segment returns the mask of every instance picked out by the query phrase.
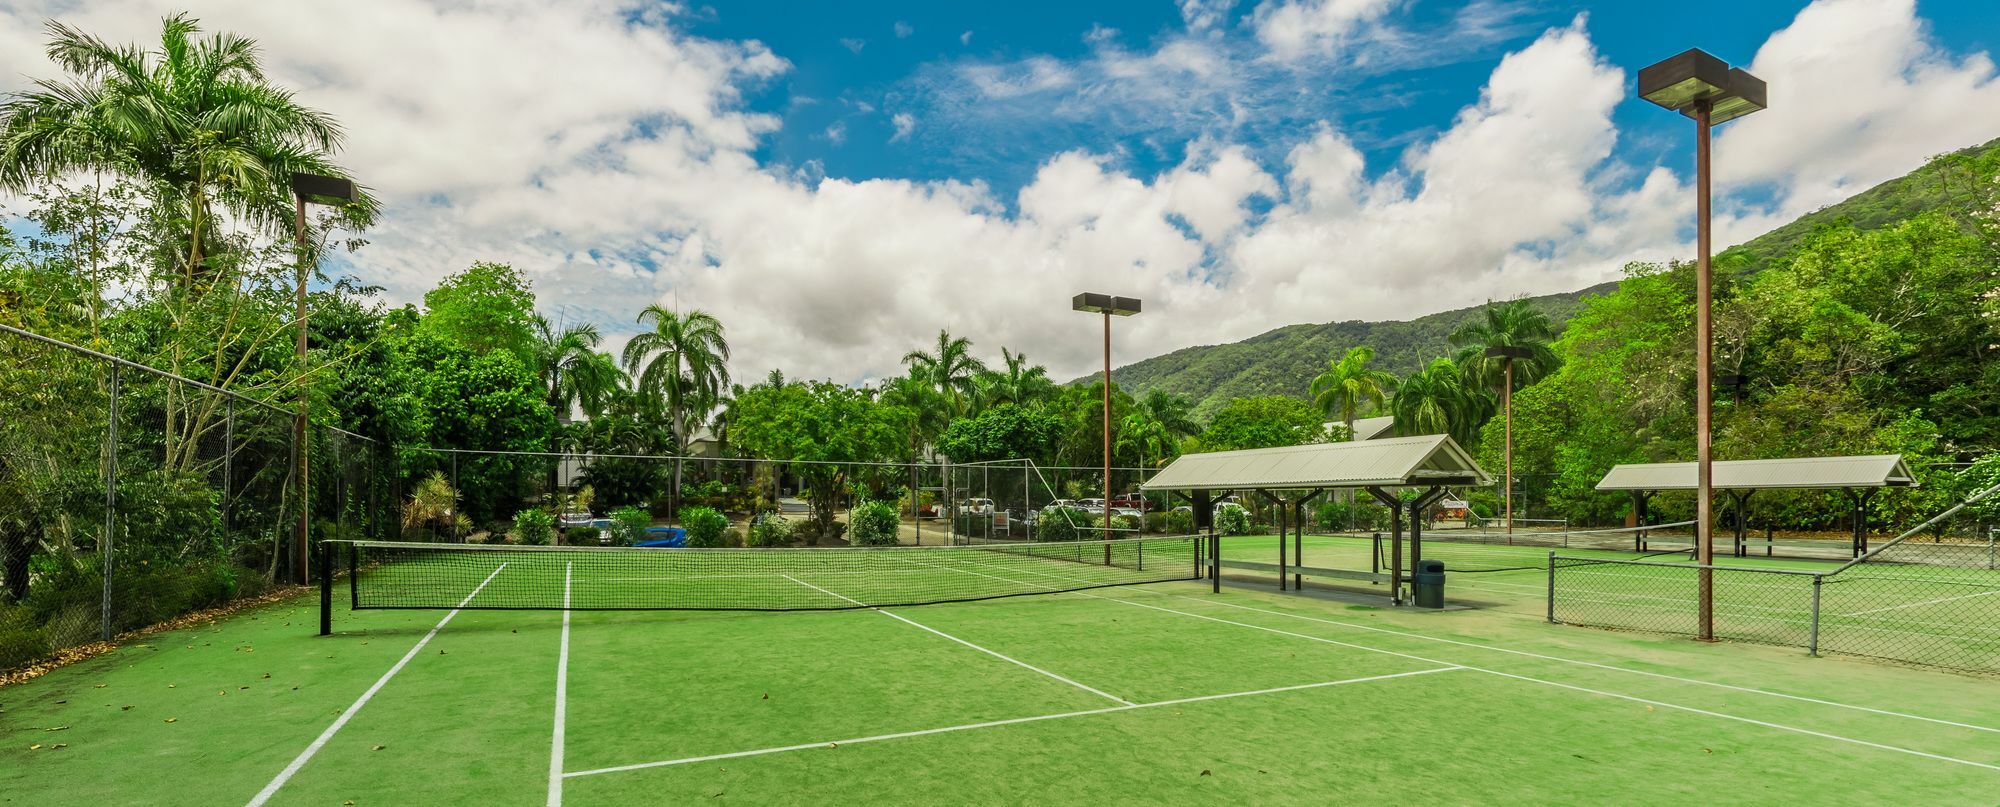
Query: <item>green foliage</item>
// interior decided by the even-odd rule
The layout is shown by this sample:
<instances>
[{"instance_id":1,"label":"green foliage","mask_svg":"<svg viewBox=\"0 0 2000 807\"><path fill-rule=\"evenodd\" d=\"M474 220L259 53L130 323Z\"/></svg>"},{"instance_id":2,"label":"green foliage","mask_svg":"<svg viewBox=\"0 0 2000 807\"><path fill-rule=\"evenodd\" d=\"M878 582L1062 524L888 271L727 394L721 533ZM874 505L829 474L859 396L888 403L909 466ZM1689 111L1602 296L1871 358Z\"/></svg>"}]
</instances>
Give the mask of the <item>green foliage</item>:
<instances>
[{"instance_id":1,"label":"green foliage","mask_svg":"<svg viewBox=\"0 0 2000 807\"><path fill-rule=\"evenodd\" d=\"M1034 540L1047 542L1079 540L1085 537L1084 532L1093 522L1088 513L1080 509L1056 507L1049 507L1041 510L1037 517L1037 522L1032 536Z\"/></svg>"},{"instance_id":2,"label":"green foliage","mask_svg":"<svg viewBox=\"0 0 2000 807\"><path fill-rule=\"evenodd\" d=\"M1967 497L2000 484L2000 452L1983 457L1959 473L1958 492ZM2000 493L1996 493L1968 507L1968 514L1980 523L1988 525L2000 524Z\"/></svg>"},{"instance_id":3,"label":"green foliage","mask_svg":"<svg viewBox=\"0 0 2000 807\"><path fill-rule=\"evenodd\" d=\"M899 543L900 519L895 505L889 501L867 500L854 506L850 519L849 541L855 545L872 546L895 545Z\"/></svg>"},{"instance_id":4,"label":"green foliage","mask_svg":"<svg viewBox=\"0 0 2000 807\"><path fill-rule=\"evenodd\" d=\"M724 534L729 528L729 520L724 514L710 507L692 506L684 507L679 511L677 519L680 525L686 532L687 546L705 548L724 546Z\"/></svg>"},{"instance_id":5,"label":"green foliage","mask_svg":"<svg viewBox=\"0 0 2000 807\"><path fill-rule=\"evenodd\" d=\"M539 508L528 508L517 512L514 517L510 534L514 541L526 545L544 546L551 544L554 533L554 516L546 510Z\"/></svg>"},{"instance_id":6,"label":"green foliage","mask_svg":"<svg viewBox=\"0 0 2000 807\"><path fill-rule=\"evenodd\" d=\"M525 365L532 358L535 341L535 298L528 282L517 270L506 264L479 262L461 272L449 275L424 296L425 312L420 324L424 332L477 354L504 351L511 353Z\"/></svg>"},{"instance_id":7,"label":"green foliage","mask_svg":"<svg viewBox=\"0 0 2000 807\"><path fill-rule=\"evenodd\" d=\"M1164 528L1167 533L1175 535L1185 535L1194 534L1196 530L1193 511L1184 511L1176 509L1164 514Z\"/></svg>"},{"instance_id":8,"label":"green foliage","mask_svg":"<svg viewBox=\"0 0 2000 807\"><path fill-rule=\"evenodd\" d=\"M939 450L956 462L976 462L1046 456L1063 433L1063 423L1053 415L1011 404L1003 404L986 410L975 417L960 419L952 423L938 443Z\"/></svg>"},{"instance_id":9,"label":"green foliage","mask_svg":"<svg viewBox=\"0 0 2000 807\"><path fill-rule=\"evenodd\" d=\"M838 535L833 515L849 469L834 463L882 461L895 458L904 447L909 413L902 408L881 405L868 392L826 382L763 384L747 389L735 399L733 424L737 445L757 456L784 461L804 461L789 468L805 484L814 515L814 540Z\"/></svg>"},{"instance_id":10,"label":"green foliage","mask_svg":"<svg viewBox=\"0 0 2000 807\"><path fill-rule=\"evenodd\" d=\"M1468 385L1460 367L1448 358L1437 358L1425 369L1401 381L1391 404L1397 434L1404 436L1448 434L1461 445L1472 445L1477 441L1479 429L1494 412L1494 400L1485 390Z\"/></svg>"},{"instance_id":11,"label":"green foliage","mask_svg":"<svg viewBox=\"0 0 2000 807\"><path fill-rule=\"evenodd\" d=\"M1219 507L1215 510L1214 517L1215 529L1219 534L1233 536L1249 534L1251 527L1250 516L1247 510L1241 507Z\"/></svg>"},{"instance_id":12,"label":"green foliage","mask_svg":"<svg viewBox=\"0 0 2000 807\"><path fill-rule=\"evenodd\" d=\"M793 529L790 521L775 513L765 513L759 515L752 520L749 526L748 545L755 547L767 547L788 545L793 539Z\"/></svg>"},{"instance_id":13,"label":"green foliage","mask_svg":"<svg viewBox=\"0 0 2000 807\"><path fill-rule=\"evenodd\" d=\"M570 528L564 532L564 544L574 546L597 546L601 544L601 532L597 527L582 526Z\"/></svg>"},{"instance_id":14,"label":"green foliage","mask_svg":"<svg viewBox=\"0 0 2000 807\"><path fill-rule=\"evenodd\" d=\"M652 524L652 517L646 510L637 507L627 506L613 511L610 516L611 524L606 532L615 546L630 546L645 539L646 531Z\"/></svg>"},{"instance_id":15,"label":"green foliage","mask_svg":"<svg viewBox=\"0 0 2000 807\"><path fill-rule=\"evenodd\" d=\"M1324 421L1311 405L1299 399L1270 395L1232 400L1222 406L1198 439L1203 451L1216 451L1298 445L1320 442L1325 434Z\"/></svg>"}]
</instances>

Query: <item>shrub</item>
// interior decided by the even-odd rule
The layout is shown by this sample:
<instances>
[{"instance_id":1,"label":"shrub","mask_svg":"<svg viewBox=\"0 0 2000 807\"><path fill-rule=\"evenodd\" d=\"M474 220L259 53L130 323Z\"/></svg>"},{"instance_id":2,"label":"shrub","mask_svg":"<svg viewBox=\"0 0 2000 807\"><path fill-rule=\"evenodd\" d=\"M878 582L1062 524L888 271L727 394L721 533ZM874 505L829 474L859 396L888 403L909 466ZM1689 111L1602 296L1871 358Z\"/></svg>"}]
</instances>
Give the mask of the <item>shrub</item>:
<instances>
[{"instance_id":1,"label":"shrub","mask_svg":"<svg viewBox=\"0 0 2000 807\"><path fill-rule=\"evenodd\" d=\"M1150 533L1163 533L1167 531L1169 526L1168 514L1160 512L1149 512L1144 515L1144 531Z\"/></svg>"},{"instance_id":2,"label":"shrub","mask_svg":"<svg viewBox=\"0 0 2000 807\"><path fill-rule=\"evenodd\" d=\"M752 520L749 526L748 545L762 547L786 545L793 541L793 523L776 513L765 513L759 515Z\"/></svg>"},{"instance_id":3,"label":"shrub","mask_svg":"<svg viewBox=\"0 0 2000 807\"><path fill-rule=\"evenodd\" d=\"M1215 526L1218 532L1223 535L1244 535L1250 532L1250 521L1248 512L1244 509L1239 507L1221 507L1216 510L1214 516Z\"/></svg>"},{"instance_id":4,"label":"shrub","mask_svg":"<svg viewBox=\"0 0 2000 807\"><path fill-rule=\"evenodd\" d=\"M587 526L582 526L569 529L564 536L564 543L573 546L599 546L601 541L601 534L599 528Z\"/></svg>"},{"instance_id":5,"label":"shrub","mask_svg":"<svg viewBox=\"0 0 2000 807\"><path fill-rule=\"evenodd\" d=\"M900 543L899 537L900 519L894 504L888 501L876 500L866 500L855 506L850 517L850 540L855 545L874 546L895 545Z\"/></svg>"},{"instance_id":6,"label":"shrub","mask_svg":"<svg viewBox=\"0 0 2000 807\"><path fill-rule=\"evenodd\" d=\"M1166 531L1171 534L1182 535L1189 535L1195 533L1194 515L1192 511L1174 510L1165 514Z\"/></svg>"},{"instance_id":7,"label":"shrub","mask_svg":"<svg viewBox=\"0 0 2000 807\"><path fill-rule=\"evenodd\" d=\"M529 508L516 513L513 520L511 534L514 540L521 544L539 546L549 545L553 537L554 516L547 511L539 508Z\"/></svg>"},{"instance_id":8,"label":"shrub","mask_svg":"<svg viewBox=\"0 0 2000 807\"><path fill-rule=\"evenodd\" d=\"M646 530L652 525L652 517L644 509L628 505L613 512L610 517L612 523L608 529L612 544L618 546L630 546L645 539Z\"/></svg>"},{"instance_id":9,"label":"shrub","mask_svg":"<svg viewBox=\"0 0 2000 807\"><path fill-rule=\"evenodd\" d=\"M699 506L683 507L678 514L678 520L686 533L688 547L722 547L724 534L729 528L729 521L721 512L711 507Z\"/></svg>"},{"instance_id":10,"label":"shrub","mask_svg":"<svg viewBox=\"0 0 2000 807\"><path fill-rule=\"evenodd\" d=\"M1086 511L1073 508L1050 507L1042 510L1038 516L1033 538L1038 541L1074 541L1080 538L1082 531L1093 525L1094 521Z\"/></svg>"}]
</instances>

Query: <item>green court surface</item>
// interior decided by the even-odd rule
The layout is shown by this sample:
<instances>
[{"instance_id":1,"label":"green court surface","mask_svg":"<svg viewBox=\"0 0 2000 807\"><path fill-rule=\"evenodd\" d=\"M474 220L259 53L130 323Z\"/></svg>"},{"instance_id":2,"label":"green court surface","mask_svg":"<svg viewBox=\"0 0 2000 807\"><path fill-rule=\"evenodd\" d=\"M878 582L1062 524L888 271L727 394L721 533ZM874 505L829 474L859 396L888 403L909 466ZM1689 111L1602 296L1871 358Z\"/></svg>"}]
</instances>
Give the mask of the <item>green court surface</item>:
<instances>
[{"instance_id":1,"label":"green court surface","mask_svg":"<svg viewBox=\"0 0 2000 807\"><path fill-rule=\"evenodd\" d=\"M1535 618L1540 571L1454 576L1454 599L1472 608L1428 613L1312 590L1300 595L1234 580L1219 595L1190 580L915 607L789 612L418 610L335 612L334 636L316 637L317 601L302 597L194 629L163 633L0 692L0 804L309 804L1322 804L1349 801L1515 804L1839 803L1990 804L2000 788L2000 705L1991 680L1768 648L1552 626ZM856 576L793 569L783 585L838 598ZM507 592L509 569L494 568L455 596L473 607ZM585 598L608 572L564 565L571 598Z\"/></svg>"}]
</instances>

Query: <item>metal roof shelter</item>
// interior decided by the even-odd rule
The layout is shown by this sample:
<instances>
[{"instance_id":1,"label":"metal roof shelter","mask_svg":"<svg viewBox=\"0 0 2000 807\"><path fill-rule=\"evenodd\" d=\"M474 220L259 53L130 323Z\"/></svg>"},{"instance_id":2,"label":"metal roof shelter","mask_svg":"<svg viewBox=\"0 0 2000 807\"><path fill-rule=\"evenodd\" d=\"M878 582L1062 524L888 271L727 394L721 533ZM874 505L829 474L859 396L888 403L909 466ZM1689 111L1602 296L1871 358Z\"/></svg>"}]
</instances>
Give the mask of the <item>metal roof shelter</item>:
<instances>
[{"instance_id":1,"label":"metal roof shelter","mask_svg":"<svg viewBox=\"0 0 2000 807\"><path fill-rule=\"evenodd\" d=\"M1745 556L1745 534L1749 499L1760 489L1838 489L1844 491L1853 505L1853 552L1857 556L1867 551L1865 513L1868 502L1882 488L1913 487L1917 481L1900 454L1719 461L1712 464L1712 487L1729 493L1735 507L1735 555ZM1697 472L1695 462L1623 464L1611 468L1595 487L1599 490L1632 492L1636 513L1643 524L1647 500L1661 491L1697 489ZM1642 536L1639 548L1645 550ZM1766 541L1767 555L1772 550Z\"/></svg>"},{"instance_id":2,"label":"metal roof shelter","mask_svg":"<svg viewBox=\"0 0 2000 807\"><path fill-rule=\"evenodd\" d=\"M1405 512L1410 515L1411 566L1421 560L1421 512L1443 496L1447 485L1486 485L1492 481L1464 449L1446 435L1409 437L1182 455L1141 486L1143 490L1185 493L1193 501L1197 526L1207 528L1213 539L1213 500L1235 493L1255 493L1280 506L1279 564L1220 560L1219 542L1211 539L1209 570L1213 588L1219 591L1221 566L1278 572L1281 591L1289 574L1293 585L1301 584L1304 573L1390 583L1393 602L1403 603L1402 523ZM1303 567L1304 506L1330 489L1364 490L1392 510L1392 559L1390 573ZM1420 488L1416 498L1406 502L1391 489ZM1292 557L1285 556L1284 533L1292 530Z\"/></svg>"},{"instance_id":3,"label":"metal roof shelter","mask_svg":"<svg viewBox=\"0 0 2000 807\"><path fill-rule=\"evenodd\" d=\"M1394 416L1380 416L1355 419L1353 434L1349 436L1349 441L1362 441L1374 439L1388 435L1394 424ZM1344 427L1345 423L1341 421L1328 421L1324 424L1328 427L1340 426Z\"/></svg>"}]
</instances>

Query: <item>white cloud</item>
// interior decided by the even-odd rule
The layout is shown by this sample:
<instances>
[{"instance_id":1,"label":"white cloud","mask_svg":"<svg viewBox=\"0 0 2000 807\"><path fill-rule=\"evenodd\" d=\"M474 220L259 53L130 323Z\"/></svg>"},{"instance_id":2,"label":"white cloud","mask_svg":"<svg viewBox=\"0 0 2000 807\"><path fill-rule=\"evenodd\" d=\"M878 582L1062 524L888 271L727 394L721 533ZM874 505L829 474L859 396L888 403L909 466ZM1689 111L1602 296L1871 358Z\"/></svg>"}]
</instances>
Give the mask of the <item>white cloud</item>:
<instances>
[{"instance_id":1,"label":"white cloud","mask_svg":"<svg viewBox=\"0 0 2000 807\"><path fill-rule=\"evenodd\" d=\"M843 121L836 121L824 130L823 135L826 139L837 145L844 142L846 135L846 123Z\"/></svg>"},{"instance_id":2,"label":"white cloud","mask_svg":"<svg viewBox=\"0 0 2000 807\"><path fill-rule=\"evenodd\" d=\"M962 45L969 45L973 35L973 31L967 30L960 35L959 39Z\"/></svg>"},{"instance_id":3,"label":"white cloud","mask_svg":"<svg viewBox=\"0 0 2000 807\"><path fill-rule=\"evenodd\" d=\"M1770 108L1721 127L1716 143L1716 177L1720 184L1775 183L1784 213L1794 215L1824 206L1915 168L1924 157L1980 143L2000 134L2000 85L1992 59L1984 52L1962 57L1943 52L1932 42L1912 0L1820 0L1799 13L1791 25L1771 36L1746 69L1768 82Z\"/></svg>"},{"instance_id":4,"label":"white cloud","mask_svg":"<svg viewBox=\"0 0 2000 807\"><path fill-rule=\"evenodd\" d=\"M840 44L854 54L860 54L866 45L866 39L848 37L839 39Z\"/></svg>"},{"instance_id":5,"label":"white cloud","mask_svg":"<svg viewBox=\"0 0 2000 807\"><path fill-rule=\"evenodd\" d=\"M1226 22L1237 0L1180 0L1179 7L1183 21L1188 29L1198 31L1217 27Z\"/></svg>"},{"instance_id":6,"label":"white cloud","mask_svg":"<svg viewBox=\"0 0 2000 807\"><path fill-rule=\"evenodd\" d=\"M262 40L273 77L345 121L352 135L343 161L382 192L389 212L349 268L402 303L475 259L511 261L533 279L543 306L629 333L637 308L653 300L709 309L728 324L742 378L779 366L790 375L853 381L899 371L895 358L948 327L991 355L1006 344L1069 378L1094 365L1096 324L1067 310L1073 292L1097 288L1145 298L1149 313L1120 324L1120 362L1192 344L1234 340L1289 323L1411 317L1495 298L1576 288L1615 276L1623 261L1685 256L1692 199L1681 170L1620 163L1610 113L1628 97L1627 74L1604 61L1580 22L1551 30L1502 59L1473 103L1390 165L1369 165L1352 132L1330 121L1265 138L1276 158L1246 148L1231 103L1202 107L1183 161L1150 175L1133 174L1118 155L1062 147L1041 155L1032 181L1009 195L975 182L826 177L817 165L765 166L754 156L777 122L743 110L743 93L789 68L761 44L691 38L672 16L610 2L547 9L524 1L438 7L412 0L377 0L365 15L341 6L214 0L196 7L209 26ZM1865 178L1908 169L1930 152L1978 141L1991 132L1992 68L1985 58L1937 54L1906 3L1819 2L1761 50L1754 69L1772 81L1773 109L1730 126L1718 147L1727 170L1811 198L1819 175ZM1241 86L1246 60L1201 37L1169 37L1147 52L1102 49L1078 61L1044 57L966 67L965 103L1000 107L1087 86L1097 99L1164 106L1192 88ZM74 12L66 0L40 8L0 7L0 83L53 72L38 54L38 21L50 13L121 42L156 36L157 21L143 0L103 0ZM1813 43L1857 25L1888 34L1869 51L1895 78L1856 82L1855 110L1820 110L1816 85ZM1777 220L1773 211L1747 207L1720 221L1723 244ZM890 117L898 139L951 127L918 108ZM1803 145L1797 157L1759 142L1788 133ZM1898 123L1897 92L1913 97L1915 123ZM1954 105L1984 127L1939 116L1931 105ZM1797 130L1810 124L1839 128L1838 137Z\"/></svg>"},{"instance_id":7,"label":"white cloud","mask_svg":"<svg viewBox=\"0 0 2000 807\"><path fill-rule=\"evenodd\" d=\"M893 28L893 32L897 38L906 38L914 34L914 28L908 22L899 20L894 23Z\"/></svg>"},{"instance_id":8,"label":"white cloud","mask_svg":"<svg viewBox=\"0 0 2000 807\"><path fill-rule=\"evenodd\" d=\"M1367 24L1380 18L1394 7L1401 4L1402 0L1268 0L1254 10L1253 21L1258 39L1280 60L1290 60L1312 55L1323 55L1337 51L1355 39Z\"/></svg>"}]
</instances>

